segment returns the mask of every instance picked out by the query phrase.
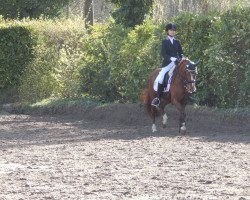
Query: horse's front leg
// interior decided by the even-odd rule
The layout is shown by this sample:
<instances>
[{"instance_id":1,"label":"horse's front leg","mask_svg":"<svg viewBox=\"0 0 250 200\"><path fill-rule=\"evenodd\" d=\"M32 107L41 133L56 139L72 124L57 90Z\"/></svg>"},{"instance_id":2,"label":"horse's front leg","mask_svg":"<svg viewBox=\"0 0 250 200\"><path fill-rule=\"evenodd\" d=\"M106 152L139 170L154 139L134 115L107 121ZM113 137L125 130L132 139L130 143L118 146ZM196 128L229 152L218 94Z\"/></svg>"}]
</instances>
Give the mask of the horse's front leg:
<instances>
[{"instance_id":1,"label":"horse's front leg","mask_svg":"<svg viewBox=\"0 0 250 200\"><path fill-rule=\"evenodd\" d=\"M178 101L174 101L173 105L174 104L178 110L180 114L179 123L179 133L184 134L186 133L186 127L185 120L186 116L185 109L185 104L183 105L179 102Z\"/></svg>"},{"instance_id":2,"label":"horse's front leg","mask_svg":"<svg viewBox=\"0 0 250 200\"><path fill-rule=\"evenodd\" d=\"M186 128L185 119L186 115L185 112L183 113L181 113L180 121L179 128L179 133L184 134L186 134Z\"/></svg>"},{"instance_id":3,"label":"horse's front leg","mask_svg":"<svg viewBox=\"0 0 250 200\"><path fill-rule=\"evenodd\" d=\"M163 124L163 128L166 128L167 121L168 119L168 117L165 111L164 113L162 123Z\"/></svg>"},{"instance_id":4,"label":"horse's front leg","mask_svg":"<svg viewBox=\"0 0 250 200\"><path fill-rule=\"evenodd\" d=\"M151 110L152 116L151 115L152 119L152 132L156 132L157 131L156 124L155 124L157 112L157 108L153 107L152 108L152 112ZM162 124L163 122L163 128L167 127L166 126L167 120L168 118L166 112L164 111L164 107L161 107L161 105L158 111L162 114L163 114L163 119Z\"/></svg>"},{"instance_id":5,"label":"horse's front leg","mask_svg":"<svg viewBox=\"0 0 250 200\"><path fill-rule=\"evenodd\" d=\"M156 107L152 106L151 107L151 116L153 124L152 125L152 132L156 132L157 131L155 122L156 118L157 112L160 112L160 114L163 114L163 119L162 124L163 122L163 128L167 127L166 126L167 120L168 119L167 115L165 111L165 108L168 102L163 99L162 100L158 110Z\"/></svg>"}]
</instances>

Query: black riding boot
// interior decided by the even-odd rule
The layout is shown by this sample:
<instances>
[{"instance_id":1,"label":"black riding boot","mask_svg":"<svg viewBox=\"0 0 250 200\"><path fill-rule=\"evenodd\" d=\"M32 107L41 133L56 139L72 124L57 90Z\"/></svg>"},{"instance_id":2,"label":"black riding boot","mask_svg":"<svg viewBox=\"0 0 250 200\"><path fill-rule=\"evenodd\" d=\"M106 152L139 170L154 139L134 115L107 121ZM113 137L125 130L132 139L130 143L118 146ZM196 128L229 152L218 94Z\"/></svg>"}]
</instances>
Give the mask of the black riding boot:
<instances>
[{"instance_id":1,"label":"black riding boot","mask_svg":"<svg viewBox=\"0 0 250 200\"><path fill-rule=\"evenodd\" d=\"M162 89L163 85L163 84L158 83L158 90L159 91L155 92L155 97L152 101L151 105L157 107L159 107L160 103L160 99L162 95L162 93L163 87Z\"/></svg>"}]
</instances>

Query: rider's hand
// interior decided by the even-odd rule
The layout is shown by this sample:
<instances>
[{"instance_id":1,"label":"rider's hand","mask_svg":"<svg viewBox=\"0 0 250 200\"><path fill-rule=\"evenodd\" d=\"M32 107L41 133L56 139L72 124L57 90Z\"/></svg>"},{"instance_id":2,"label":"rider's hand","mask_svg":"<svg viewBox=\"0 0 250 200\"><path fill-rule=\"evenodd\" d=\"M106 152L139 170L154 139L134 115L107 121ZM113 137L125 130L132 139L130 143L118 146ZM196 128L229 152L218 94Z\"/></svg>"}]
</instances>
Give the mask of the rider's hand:
<instances>
[{"instance_id":1,"label":"rider's hand","mask_svg":"<svg viewBox=\"0 0 250 200\"><path fill-rule=\"evenodd\" d=\"M177 59L178 58L172 57L169 59L173 62L175 62Z\"/></svg>"}]
</instances>

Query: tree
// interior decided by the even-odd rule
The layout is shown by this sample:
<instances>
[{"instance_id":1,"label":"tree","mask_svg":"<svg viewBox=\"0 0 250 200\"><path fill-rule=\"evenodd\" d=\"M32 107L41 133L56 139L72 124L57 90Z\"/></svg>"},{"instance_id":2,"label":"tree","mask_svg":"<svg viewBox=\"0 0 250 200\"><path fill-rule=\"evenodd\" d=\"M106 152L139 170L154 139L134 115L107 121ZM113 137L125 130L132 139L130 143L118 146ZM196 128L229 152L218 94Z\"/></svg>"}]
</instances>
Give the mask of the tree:
<instances>
[{"instance_id":1,"label":"tree","mask_svg":"<svg viewBox=\"0 0 250 200\"><path fill-rule=\"evenodd\" d=\"M141 24L144 20L147 14L149 14L152 8L153 2L153 0L109 0L117 6L117 8L112 14L113 18L115 19L117 23L125 25L127 27L134 27L139 24Z\"/></svg>"},{"instance_id":2,"label":"tree","mask_svg":"<svg viewBox=\"0 0 250 200\"><path fill-rule=\"evenodd\" d=\"M4 18L17 19L21 19L27 17L33 18L37 18L41 16L42 15L49 17L55 17L59 15L61 10L65 5L69 3L70 0L48 0L44 1L38 0L0 0L0 6L1 4L0 11L0 15L3 15Z\"/></svg>"},{"instance_id":3,"label":"tree","mask_svg":"<svg viewBox=\"0 0 250 200\"><path fill-rule=\"evenodd\" d=\"M84 9L84 14L85 24L85 28L88 28L88 25L92 25L93 27L94 21L94 15L93 4L93 0L85 0Z\"/></svg>"}]
</instances>

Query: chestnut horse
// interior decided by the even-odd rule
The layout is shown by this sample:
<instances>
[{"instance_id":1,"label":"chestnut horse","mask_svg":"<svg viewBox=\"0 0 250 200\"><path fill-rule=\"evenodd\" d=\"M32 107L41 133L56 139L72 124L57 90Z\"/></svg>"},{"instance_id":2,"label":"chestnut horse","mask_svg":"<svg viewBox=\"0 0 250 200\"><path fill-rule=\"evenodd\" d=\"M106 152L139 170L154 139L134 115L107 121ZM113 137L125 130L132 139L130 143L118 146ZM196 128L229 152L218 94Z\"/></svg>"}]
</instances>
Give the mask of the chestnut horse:
<instances>
[{"instance_id":1,"label":"chestnut horse","mask_svg":"<svg viewBox=\"0 0 250 200\"><path fill-rule=\"evenodd\" d=\"M161 69L159 68L154 70L149 77L148 88L143 90L141 95L141 99L147 110L153 122L152 129L153 132L157 131L155 123L155 119L160 110L163 115L163 126L165 129L168 117L164 109L167 104L172 103L176 107L180 114L179 123L179 133L185 134L186 132L185 117L186 119L185 109L187 102L188 95L196 91L196 86L197 66L198 62L194 63L187 59L182 59L179 63L177 67L175 67L173 74L172 81L169 92L164 92L161 98L161 102L158 109L157 107L151 105L152 100L155 92L153 88L154 82Z\"/></svg>"}]
</instances>

